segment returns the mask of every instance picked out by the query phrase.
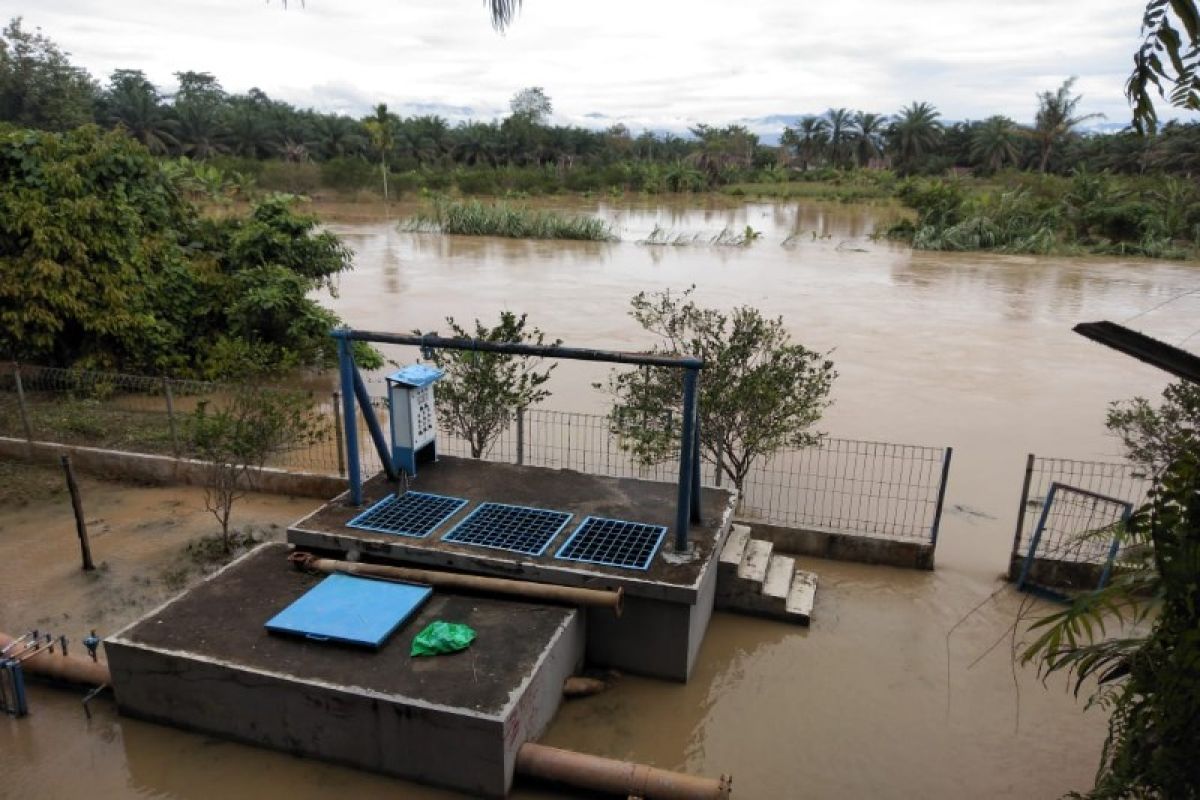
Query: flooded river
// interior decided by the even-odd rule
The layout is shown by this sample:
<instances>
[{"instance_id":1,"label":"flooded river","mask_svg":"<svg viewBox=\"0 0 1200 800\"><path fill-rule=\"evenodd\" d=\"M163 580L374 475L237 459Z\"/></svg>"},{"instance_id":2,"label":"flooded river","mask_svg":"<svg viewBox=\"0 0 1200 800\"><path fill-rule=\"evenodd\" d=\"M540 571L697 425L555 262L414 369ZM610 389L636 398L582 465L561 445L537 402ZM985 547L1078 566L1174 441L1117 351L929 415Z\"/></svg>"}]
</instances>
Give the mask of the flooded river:
<instances>
[{"instance_id":1,"label":"flooded river","mask_svg":"<svg viewBox=\"0 0 1200 800\"><path fill-rule=\"evenodd\" d=\"M612 221L624 241L612 244L514 241L400 233L391 221L342 215L330 225L355 249L356 267L329 302L352 326L389 330L447 330L442 317L492 319L502 307L524 313L551 336L572 345L636 349L651 343L626 314L634 292L693 285L702 304L749 304L783 318L799 342L831 352L840 373L822 429L835 436L955 447L954 465L934 574L801 559L822 580L811 630L718 613L706 638L694 678L684 686L625 676L610 692L564 705L545 743L707 774L734 773L735 798L1053 797L1090 784L1105 729L1100 712L1085 712L1058 680L1045 689L1030 671L1013 672L1004 635L1018 601L1004 593L946 639L953 624L996 588L1011 542L1025 453L1104 460L1120 452L1102 426L1108 401L1137 394L1156 395L1165 384L1163 374L1070 333L1076 321L1129 318L1200 286L1200 265L1162 262L920 253L869 236L897 212L886 207L712 201L711 208L582 204ZM404 783L115 717L110 703L100 702L91 723L79 712L78 697L35 687L29 720L0 720L0 796L188 798L451 797ZM40 565L15 544L69 525L69 512L60 501L50 508L0 516L0 562L24 575ZM593 365L565 363L556 372L548 408L603 413L607 399L589 386L607 374ZM1200 326L1200 298L1192 294L1136 318L1130 325L1176 343ZM749 226L763 235L747 247L639 245L655 227L703 239ZM32 624L29 605L16 606L12 585L0 587L0 629ZM20 588L53 604L58 591L49 578L25 576ZM285 524L305 503L255 506L255 513ZM112 493L117 508L147 509L146 489ZM523 786L520 797L556 796Z\"/></svg>"}]
</instances>

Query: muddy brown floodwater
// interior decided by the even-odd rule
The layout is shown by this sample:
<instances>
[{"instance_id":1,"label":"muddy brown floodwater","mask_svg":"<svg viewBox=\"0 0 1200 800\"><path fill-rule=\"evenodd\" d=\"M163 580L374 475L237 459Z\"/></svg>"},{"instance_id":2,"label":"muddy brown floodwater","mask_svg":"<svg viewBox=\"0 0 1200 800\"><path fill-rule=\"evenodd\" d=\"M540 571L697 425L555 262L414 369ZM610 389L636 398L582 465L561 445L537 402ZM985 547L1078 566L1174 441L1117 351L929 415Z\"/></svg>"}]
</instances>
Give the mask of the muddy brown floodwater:
<instances>
[{"instance_id":1,"label":"muddy brown floodwater","mask_svg":"<svg viewBox=\"0 0 1200 800\"><path fill-rule=\"evenodd\" d=\"M1166 383L1161 373L1072 335L1073 323L1098 319L1124 320L1200 286L1200 266L1188 263L919 253L868 236L898 211L880 207L715 201L702 205L576 203L577 209L611 218L625 241L613 244L515 241L407 234L363 208L335 209L331 227L356 250L356 267L329 302L352 326L390 330L445 330L443 316L492 318L501 307L528 313L533 322L568 344L635 349L650 343L626 313L632 293L695 284L700 302L717 305L749 304L783 317L799 342L832 352L840 374L822 429L836 436L955 447L954 465L934 574L801 559L821 580L812 629L716 614L694 675L686 686L625 676L610 692L565 704L545 743L707 774L734 773L736 798L1052 797L1090 783L1104 733L1104 716L1074 700L1059 680L1044 688L1030 670L1012 670L1005 633L1019 601L1005 592L962 625L947 645L946 631L997 587L1011 541L1025 453L1092 459L1115 458L1120 450L1102 427L1107 402L1136 394L1156 395ZM450 795L371 775L119 718L105 701L88 723L73 695L34 687L30 719L0 721L0 795L25 797L298 798L339 796L444 798ZM62 559L75 546L65 497L0 515L0 628L19 629L49 618L54 625L84 627L84 609L104 598ZM195 491L107 487L102 493L113 531L95 546L123 593L103 601L108 633L163 592L154 580L172 548L202 528ZM589 387L606 372L569 361L556 371L549 408L602 413L606 399ZM1136 318L1134 327L1176 343L1200 326L1200 299L1192 294ZM660 247L637 244L655 228L705 236L749 225L764 235L748 247ZM254 522L286 524L311 502L257 497L245 510ZM521 786L517 797L555 797L553 792Z\"/></svg>"}]
</instances>

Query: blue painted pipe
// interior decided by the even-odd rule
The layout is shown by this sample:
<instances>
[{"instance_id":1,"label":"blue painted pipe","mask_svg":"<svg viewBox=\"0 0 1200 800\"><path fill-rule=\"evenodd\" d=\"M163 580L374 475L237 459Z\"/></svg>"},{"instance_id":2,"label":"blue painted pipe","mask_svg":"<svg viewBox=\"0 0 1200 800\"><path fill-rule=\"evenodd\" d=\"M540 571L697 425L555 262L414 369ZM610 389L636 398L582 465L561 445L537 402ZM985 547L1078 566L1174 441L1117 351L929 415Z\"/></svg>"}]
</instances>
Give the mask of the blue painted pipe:
<instances>
[{"instance_id":1,"label":"blue painted pipe","mask_svg":"<svg viewBox=\"0 0 1200 800\"><path fill-rule=\"evenodd\" d=\"M691 513L695 459L696 431L696 407L697 369L687 369L684 374L681 445L675 538L675 550L679 553L687 552Z\"/></svg>"},{"instance_id":2,"label":"blue painted pipe","mask_svg":"<svg viewBox=\"0 0 1200 800\"><path fill-rule=\"evenodd\" d=\"M362 481L358 438L354 378L355 367L352 352L352 342L347 338L337 337L342 400L343 404L343 419L348 466L348 475L351 505L361 506L363 501L362 492Z\"/></svg>"},{"instance_id":3,"label":"blue painted pipe","mask_svg":"<svg viewBox=\"0 0 1200 800\"><path fill-rule=\"evenodd\" d=\"M352 365L355 392L369 431L381 462L389 480L394 482L398 479L396 467L393 463L387 442L379 422L375 414L367 388L356 365Z\"/></svg>"}]
</instances>

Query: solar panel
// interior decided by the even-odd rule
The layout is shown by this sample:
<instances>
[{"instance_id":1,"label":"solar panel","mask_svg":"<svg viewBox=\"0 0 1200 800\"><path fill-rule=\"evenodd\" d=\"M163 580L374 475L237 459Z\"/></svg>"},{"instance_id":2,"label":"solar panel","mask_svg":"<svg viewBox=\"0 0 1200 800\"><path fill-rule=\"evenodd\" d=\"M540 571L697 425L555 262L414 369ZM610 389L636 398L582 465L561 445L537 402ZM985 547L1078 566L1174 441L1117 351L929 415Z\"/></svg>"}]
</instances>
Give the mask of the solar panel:
<instances>
[{"instance_id":1,"label":"solar panel","mask_svg":"<svg viewBox=\"0 0 1200 800\"><path fill-rule=\"evenodd\" d=\"M666 527L590 516L585 519L556 553L555 558L610 566L646 570L666 534Z\"/></svg>"},{"instance_id":2,"label":"solar panel","mask_svg":"<svg viewBox=\"0 0 1200 800\"><path fill-rule=\"evenodd\" d=\"M370 579L334 573L326 578L264 624L268 631L298 635L318 641L332 640L378 648L432 593L431 586Z\"/></svg>"},{"instance_id":3,"label":"solar panel","mask_svg":"<svg viewBox=\"0 0 1200 800\"><path fill-rule=\"evenodd\" d=\"M411 491L400 496L389 495L349 521L347 527L411 537L426 537L467 503L465 499Z\"/></svg>"},{"instance_id":4,"label":"solar panel","mask_svg":"<svg viewBox=\"0 0 1200 800\"><path fill-rule=\"evenodd\" d=\"M488 502L481 504L441 539L446 541L512 551L529 555L541 555L549 544L566 525L573 515L569 513L544 509Z\"/></svg>"}]
</instances>

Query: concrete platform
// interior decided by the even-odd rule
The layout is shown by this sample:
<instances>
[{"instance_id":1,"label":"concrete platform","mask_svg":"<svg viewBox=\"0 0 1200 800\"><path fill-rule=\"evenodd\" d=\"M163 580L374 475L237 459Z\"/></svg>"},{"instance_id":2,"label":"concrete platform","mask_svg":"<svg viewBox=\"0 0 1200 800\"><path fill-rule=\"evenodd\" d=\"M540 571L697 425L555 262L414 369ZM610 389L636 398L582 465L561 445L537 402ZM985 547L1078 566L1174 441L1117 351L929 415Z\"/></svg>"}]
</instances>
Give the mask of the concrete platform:
<instances>
[{"instance_id":1,"label":"concrete platform","mask_svg":"<svg viewBox=\"0 0 1200 800\"><path fill-rule=\"evenodd\" d=\"M691 525L692 558L682 561L668 557L675 512L675 484L599 476L570 471L445 457L422 467L410 489L468 499L468 504L425 539L353 529L345 524L362 510L348 505L346 493L289 527L288 540L300 548L329 553L355 553L366 560L438 567L467 572L589 588L624 588L626 609L620 619L605 611L587 612L587 659L590 663L668 679L688 680L711 615L716 586L717 558L731 522L736 496L732 491L708 487L702 491L703 524ZM489 501L573 512L574 517L541 556L534 556L442 541L441 536L481 503ZM558 560L553 553L588 514L669 527L667 540L646 571ZM380 473L364 484L364 508L395 490Z\"/></svg>"},{"instance_id":2,"label":"concrete platform","mask_svg":"<svg viewBox=\"0 0 1200 800\"><path fill-rule=\"evenodd\" d=\"M583 618L578 610L550 605L458 595L439 591L377 651L267 633L262 624L324 577L301 573L287 563L288 545L267 543L104 642L120 713L453 789L479 796L502 797L510 789L518 747L542 734L561 702L563 681L581 666L584 648ZM448 656L413 658L408 654L414 636L436 619L466 623L475 629L478 637L468 650Z\"/></svg>"}]
</instances>

